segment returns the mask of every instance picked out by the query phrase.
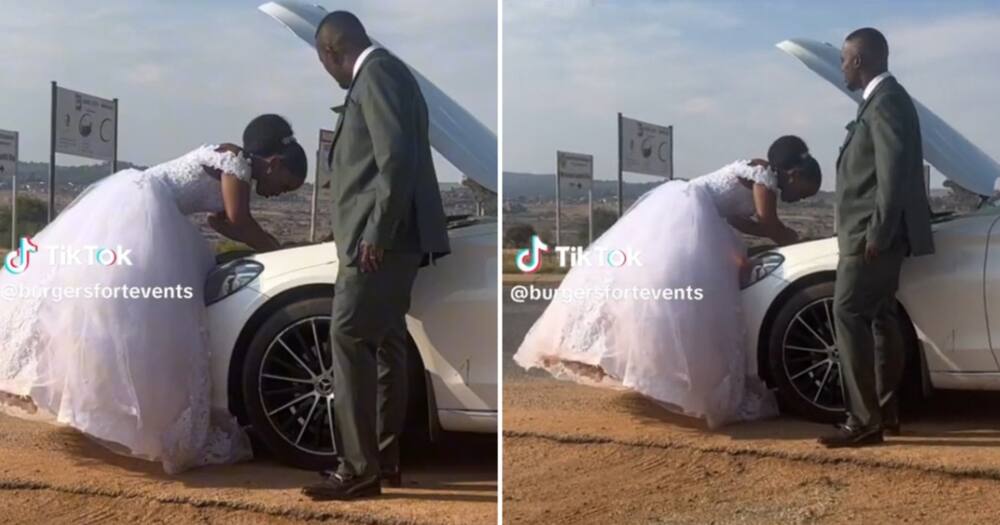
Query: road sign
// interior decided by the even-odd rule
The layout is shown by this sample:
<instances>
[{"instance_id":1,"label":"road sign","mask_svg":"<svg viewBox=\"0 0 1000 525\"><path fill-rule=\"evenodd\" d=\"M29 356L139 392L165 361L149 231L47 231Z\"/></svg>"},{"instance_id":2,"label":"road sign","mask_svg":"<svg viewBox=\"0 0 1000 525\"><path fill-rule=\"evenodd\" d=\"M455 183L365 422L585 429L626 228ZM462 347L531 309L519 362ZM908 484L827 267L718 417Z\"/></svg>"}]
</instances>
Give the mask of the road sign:
<instances>
[{"instance_id":1,"label":"road sign","mask_svg":"<svg viewBox=\"0 0 1000 525\"><path fill-rule=\"evenodd\" d=\"M17 201L17 171L19 139L19 133L12 131L0 130L0 181L10 176L11 182L11 250L15 250L17 246L17 209L16 205Z\"/></svg>"},{"instance_id":2,"label":"road sign","mask_svg":"<svg viewBox=\"0 0 1000 525\"><path fill-rule=\"evenodd\" d=\"M115 151L117 128L116 101L101 98L57 86L55 94L55 149L57 153L70 154L99 160L112 161L115 156Z\"/></svg>"},{"instance_id":3,"label":"road sign","mask_svg":"<svg viewBox=\"0 0 1000 525\"><path fill-rule=\"evenodd\" d=\"M563 184L570 184L582 189L585 185L588 191L588 236L589 242L593 242L593 201L592 197L593 175L593 156L588 154L557 151L557 163L556 214L556 245L561 244L561 194L560 190Z\"/></svg>"},{"instance_id":4,"label":"road sign","mask_svg":"<svg viewBox=\"0 0 1000 525\"><path fill-rule=\"evenodd\" d=\"M328 161L330 150L332 146L334 135L334 131L325 129L320 129L319 134L319 147L317 153L317 157L316 168L311 207L310 235L309 233L310 242L315 242L318 209L319 193L321 189L329 189L332 181L332 171Z\"/></svg>"},{"instance_id":5,"label":"road sign","mask_svg":"<svg viewBox=\"0 0 1000 525\"><path fill-rule=\"evenodd\" d=\"M622 154L622 171L667 177L673 179L672 168L672 126L661 126L632 119L625 117L621 117L620 145Z\"/></svg>"}]
</instances>

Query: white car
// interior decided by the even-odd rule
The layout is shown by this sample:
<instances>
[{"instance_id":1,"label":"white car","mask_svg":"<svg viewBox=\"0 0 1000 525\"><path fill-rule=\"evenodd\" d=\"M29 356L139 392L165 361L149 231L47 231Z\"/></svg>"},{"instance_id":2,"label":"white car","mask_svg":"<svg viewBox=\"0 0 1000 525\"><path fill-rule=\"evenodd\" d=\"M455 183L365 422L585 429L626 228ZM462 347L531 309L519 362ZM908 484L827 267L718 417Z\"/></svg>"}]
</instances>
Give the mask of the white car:
<instances>
[{"instance_id":1,"label":"white car","mask_svg":"<svg viewBox=\"0 0 1000 525\"><path fill-rule=\"evenodd\" d=\"M304 468L317 469L335 466L332 376L329 338L330 316L338 264L335 245L331 242L259 254L226 262L214 269L206 284L214 382L213 407L231 412L250 429L252 435L281 461ZM450 218L449 230L452 253L420 271L414 287L407 325L412 344L410 353L408 429L433 434L439 430L490 433L497 432L497 334L498 260L496 219L489 217ZM497 148L496 135L414 70L428 104L432 146L476 184L495 193ZM260 8L312 45L317 24L326 13L322 8L291 2L271 2Z\"/></svg>"},{"instance_id":2,"label":"white car","mask_svg":"<svg viewBox=\"0 0 1000 525\"><path fill-rule=\"evenodd\" d=\"M1000 209L987 200L1000 173L997 163L915 99L920 121L925 159L945 176L969 191L985 196L977 212L936 218L933 225L936 253L904 260L897 298L908 342L907 387L919 387L914 392L929 393L930 389L1000 390ZM748 328L750 368L777 390L783 409L816 421L840 421L844 407L838 358L831 315L838 249L835 237L769 250L755 256L753 278L744 286L743 303ZM846 91L839 67L839 48L810 40L788 40L777 45L856 100L860 94Z\"/></svg>"}]
</instances>

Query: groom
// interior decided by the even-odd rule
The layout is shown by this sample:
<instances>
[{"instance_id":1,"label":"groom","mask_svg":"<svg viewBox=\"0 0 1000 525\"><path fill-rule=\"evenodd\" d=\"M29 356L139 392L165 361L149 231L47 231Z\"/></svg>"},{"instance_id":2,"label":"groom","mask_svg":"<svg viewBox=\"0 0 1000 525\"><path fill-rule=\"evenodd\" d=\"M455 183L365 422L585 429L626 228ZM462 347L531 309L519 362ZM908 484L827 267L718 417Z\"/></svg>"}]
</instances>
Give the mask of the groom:
<instances>
[{"instance_id":1,"label":"groom","mask_svg":"<svg viewBox=\"0 0 1000 525\"><path fill-rule=\"evenodd\" d=\"M835 286L834 317L848 420L835 433L818 440L827 447L854 447L882 443L884 430L898 431L898 403L895 396L903 371L905 357L895 298L903 257L934 253L929 206L923 179L921 136L917 112L907 92L888 71L888 43L879 31L867 27L850 33L841 47L841 68L849 90L863 90L863 101L843 143L837 163L836 201L839 256Z\"/></svg>"},{"instance_id":2,"label":"groom","mask_svg":"<svg viewBox=\"0 0 1000 525\"><path fill-rule=\"evenodd\" d=\"M351 13L338 10L327 15L316 30L316 49L324 68L348 94L334 133L329 161L333 175L333 232L340 261L335 289L331 327L336 435L340 466L320 483L303 490L314 499L350 499L381 494L380 477L399 482L399 438L405 418L408 344L405 317L409 307L412 286L419 267L450 252L446 224L429 145L427 108L417 82L404 63L385 50L373 45L360 21Z\"/></svg>"}]
</instances>

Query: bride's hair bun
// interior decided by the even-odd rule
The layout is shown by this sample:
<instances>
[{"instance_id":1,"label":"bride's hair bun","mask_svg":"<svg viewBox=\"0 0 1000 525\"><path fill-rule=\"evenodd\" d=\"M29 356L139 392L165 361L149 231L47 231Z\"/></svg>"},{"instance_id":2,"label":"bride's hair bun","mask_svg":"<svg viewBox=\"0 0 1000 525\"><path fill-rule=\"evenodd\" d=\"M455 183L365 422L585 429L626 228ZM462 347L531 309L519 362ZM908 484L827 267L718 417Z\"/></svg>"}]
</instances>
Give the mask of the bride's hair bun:
<instances>
[{"instance_id":1,"label":"bride's hair bun","mask_svg":"<svg viewBox=\"0 0 1000 525\"><path fill-rule=\"evenodd\" d=\"M294 136L292 128L288 121L279 115L273 114L263 114L253 119L246 127L243 133L243 149L251 154L259 156L270 156L279 153L283 146L287 145L286 138Z\"/></svg>"},{"instance_id":2,"label":"bride's hair bun","mask_svg":"<svg viewBox=\"0 0 1000 525\"><path fill-rule=\"evenodd\" d=\"M767 154L769 165L776 171L785 171L794 168L798 166L809 157L807 144L799 137L792 135L786 135L779 138L772 143L768 150Z\"/></svg>"},{"instance_id":3,"label":"bride's hair bun","mask_svg":"<svg viewBox=\"0 0 1000 525\"><path fill-rule=\"evenodd\" d=\"M250 155L261 157L281 156L284 164L294 175L304 179L308 168L308 162L304 151L295 139L293 129L287 120L279 115L273 114L263 114L253 119L246 127L243 134L243 150Z\"/></svg>"}]
</instances>

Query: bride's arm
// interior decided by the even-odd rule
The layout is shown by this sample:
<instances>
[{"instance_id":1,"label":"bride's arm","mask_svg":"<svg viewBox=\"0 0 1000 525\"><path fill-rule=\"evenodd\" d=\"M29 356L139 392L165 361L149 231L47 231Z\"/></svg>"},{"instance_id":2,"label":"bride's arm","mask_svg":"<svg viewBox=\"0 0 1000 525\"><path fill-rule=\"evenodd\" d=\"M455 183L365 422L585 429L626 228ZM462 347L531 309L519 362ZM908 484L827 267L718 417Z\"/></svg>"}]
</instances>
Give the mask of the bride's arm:
<instances>
[{"instance_id":1,"label":"bride's arm","mask_svg":"<svg viewBox=\"0 0 1000 525\"><path fill-rule=\"evenodd\" d=\"M229 238L246 244L255 250L261 252L274 250L280 248L280 243L262 228L251 215L249 206L250 196L250 185L234 176L223 173L220 180L225 212L209 216L209 225L222 235Z\"/></svg>"},{"instance_id":2,"label":"bride's arm","mask_svg":"<svg viewBox=\"0 0 1000 525\"><path fill-rule=\"evenodd\" d=\"M756 220L736 218L729 219L729 223L738 230L749 235L770 238L780 245L792 244L798 240L798 236L795 231L789 228L778 218L776 197L775 193L762 184L754 184L753 193L756 212Z\"/></svg>"}]
</instances>

